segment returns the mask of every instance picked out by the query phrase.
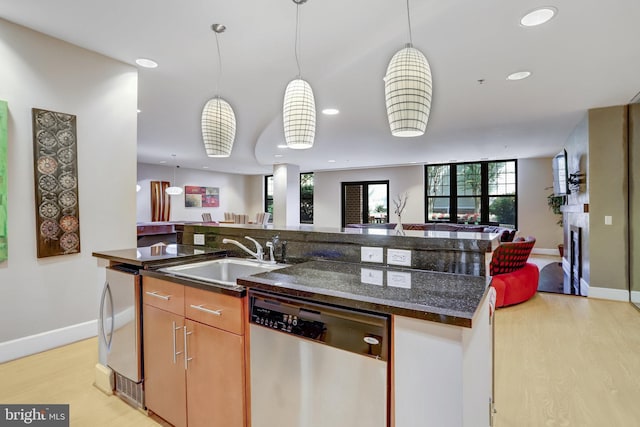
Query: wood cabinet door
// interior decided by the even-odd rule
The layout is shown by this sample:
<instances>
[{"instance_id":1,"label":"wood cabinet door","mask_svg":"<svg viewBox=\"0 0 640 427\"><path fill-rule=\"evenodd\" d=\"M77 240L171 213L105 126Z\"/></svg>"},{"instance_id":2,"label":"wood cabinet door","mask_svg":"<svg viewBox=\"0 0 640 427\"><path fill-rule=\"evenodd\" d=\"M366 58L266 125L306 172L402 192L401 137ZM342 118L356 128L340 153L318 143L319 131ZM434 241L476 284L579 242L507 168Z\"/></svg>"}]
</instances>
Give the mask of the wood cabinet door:
<instances>
[{"instance_id":1,"label":"wood cabinet door","mask_svg":"<svg viewBox=\"0 0 640 427\"><path fill-rule=\"evenodd\" d=\"M186 414L186 392L184 354L184 317L144 304L143 309L143 327L145 383L145 400L147 408L176 427L186 427L187 423Z\"/></svg>"},{"instance_id":2,"label":"wood cabinet door","mask_svg":"<svg viewBox=\"0 0 640 427\"><path fill-rule=\"evenodd\" d=\"M188 337L188 355L191 359L188 363L187 374L188 418L190 427L246 427L246 421L244 337L187 319L186 321L187 331L191 333Z\"/></svg>"}]
</instances>

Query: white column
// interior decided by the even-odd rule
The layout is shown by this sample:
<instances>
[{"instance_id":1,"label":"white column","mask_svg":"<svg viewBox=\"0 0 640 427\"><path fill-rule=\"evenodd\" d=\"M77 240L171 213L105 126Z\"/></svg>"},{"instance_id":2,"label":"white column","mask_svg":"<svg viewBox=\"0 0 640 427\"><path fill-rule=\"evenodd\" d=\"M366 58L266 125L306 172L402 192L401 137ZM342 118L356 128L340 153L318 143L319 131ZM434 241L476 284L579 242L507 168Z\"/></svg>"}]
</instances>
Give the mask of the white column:
<instances>
[{"instance_id":1,"label":"white column","mask_svg":"<svg viewBox=\"0 0 640 427\"><path fill-rule=\"evenodd\" d=\"M273 191L273 198L274 202L273 209L273 224L276 226L298 226L300 223L300 169L298 165L284 164L274 164L273 181L274 186Z\"/></svg>"}]
</instances>

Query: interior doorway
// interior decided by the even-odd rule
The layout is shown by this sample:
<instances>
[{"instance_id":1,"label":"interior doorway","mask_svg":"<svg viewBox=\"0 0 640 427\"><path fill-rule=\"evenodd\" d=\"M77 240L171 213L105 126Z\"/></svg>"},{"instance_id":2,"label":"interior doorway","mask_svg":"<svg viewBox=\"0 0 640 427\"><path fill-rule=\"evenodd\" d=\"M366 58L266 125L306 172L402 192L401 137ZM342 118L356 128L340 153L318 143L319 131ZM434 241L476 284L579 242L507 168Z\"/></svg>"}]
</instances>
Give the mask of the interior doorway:
<instances>
[{"instance_id":1,"label":"interior doorway","mask_svg":"<svg viewBox=\"0 0 640 427\"><path fill-rule=\"evenodd\" d=\"M342 182L342 225L343 229L347 224L374 223L389 223L389 211L388 207L389 195L389 180L384 181L374 181Z\"/></svg>"}]
</instances>

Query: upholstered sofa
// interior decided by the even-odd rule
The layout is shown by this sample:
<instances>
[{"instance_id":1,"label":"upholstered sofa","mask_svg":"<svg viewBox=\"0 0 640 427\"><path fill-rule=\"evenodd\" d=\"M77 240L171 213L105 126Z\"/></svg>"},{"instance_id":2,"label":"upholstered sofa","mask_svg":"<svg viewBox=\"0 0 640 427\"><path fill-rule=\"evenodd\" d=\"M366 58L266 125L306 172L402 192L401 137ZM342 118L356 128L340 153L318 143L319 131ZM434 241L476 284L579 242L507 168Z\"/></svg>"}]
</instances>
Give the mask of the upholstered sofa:
<instances>
[{"instance_id":1,"label":"upholstered sofa","mask_svg":"<svg viewBox=\"0 0 640 427\"><path fill-rule=\"evenodd\" d=\"M433 222L431 223L403 223L402 225L404 230L437 231L470 232L479 232L500 234L500 242L509 242L513 240L517 230L503 227L487 225L465 224L459 224L439 222ZM377 228L394 229L397 223L370 223L368 224L348 224L347 227L352 228Z\"/></svg>"},{"instance_id":2,"label":"upholstered sofa","mask_svg":"<svg viewBox=\"0 0 640 427\"><path fill-rule=\"evenodd\" d=\"M523 302L534 296L537 290L539 278L539 271L536 265L527 261L536 241L533 237L517 238L512 242L501 243L493 252L490 265L491 285L496 291L496 307L503 307Z\"/></svg>"}]
</instances>

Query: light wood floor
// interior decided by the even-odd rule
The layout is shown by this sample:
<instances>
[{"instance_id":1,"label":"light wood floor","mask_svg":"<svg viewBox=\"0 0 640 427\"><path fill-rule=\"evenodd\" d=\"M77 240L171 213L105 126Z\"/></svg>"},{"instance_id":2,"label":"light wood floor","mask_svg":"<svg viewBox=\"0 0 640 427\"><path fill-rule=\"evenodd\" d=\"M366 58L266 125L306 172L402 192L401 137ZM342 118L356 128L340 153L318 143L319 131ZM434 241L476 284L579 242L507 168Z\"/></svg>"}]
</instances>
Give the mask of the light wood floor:
<instances>
[{"instance_id":1,"label":"light wood floor","mask_svg":"<svg viewBox=\"0 0 640 427\"><path fill-rule=\"evenodd\" d=\"M496 335L496 387L495 396L497 413L495 419L495 427L538 427L549 426L602 427L623 427L640 426L640 313L628 303L590 299L568 295L537 293L534 298L522 304L497 310L495 319Z\"/></svg>"},{"instance_id":2,"label":"light wood floor","mask_svg":"<svg viewBox=\"0 0 640 427\"><path fill-rule=\"evenodd\" d=\"M4 404L16 403L21 404L70 404L70 425L74 427L140 427L151 426L158 427L159 425L142 413L128 405L118 397L108 396L93 386L94 368L98 359L97 350L98 346L97 339L90 339L63 347L2 364L0 364L0 402Z\"/></svg>"},{"instance_id":3,"label":"light wood floor","mask_svg":"<svg viewBox=\"0 0 640 427\"><path fill-rule=\"evenodd\" d=\"M628 303L597 300L574 296L538 293L534 298L521 305L499 309L496 314L496 427L603 427L623 427L640 426L640 313ZM92 339L0 365L0 403L70 403L71 426L111 427L159 426L115 396L107 396L92 386L97 350L97 340Z\"/></svg>"}]
</instances>

